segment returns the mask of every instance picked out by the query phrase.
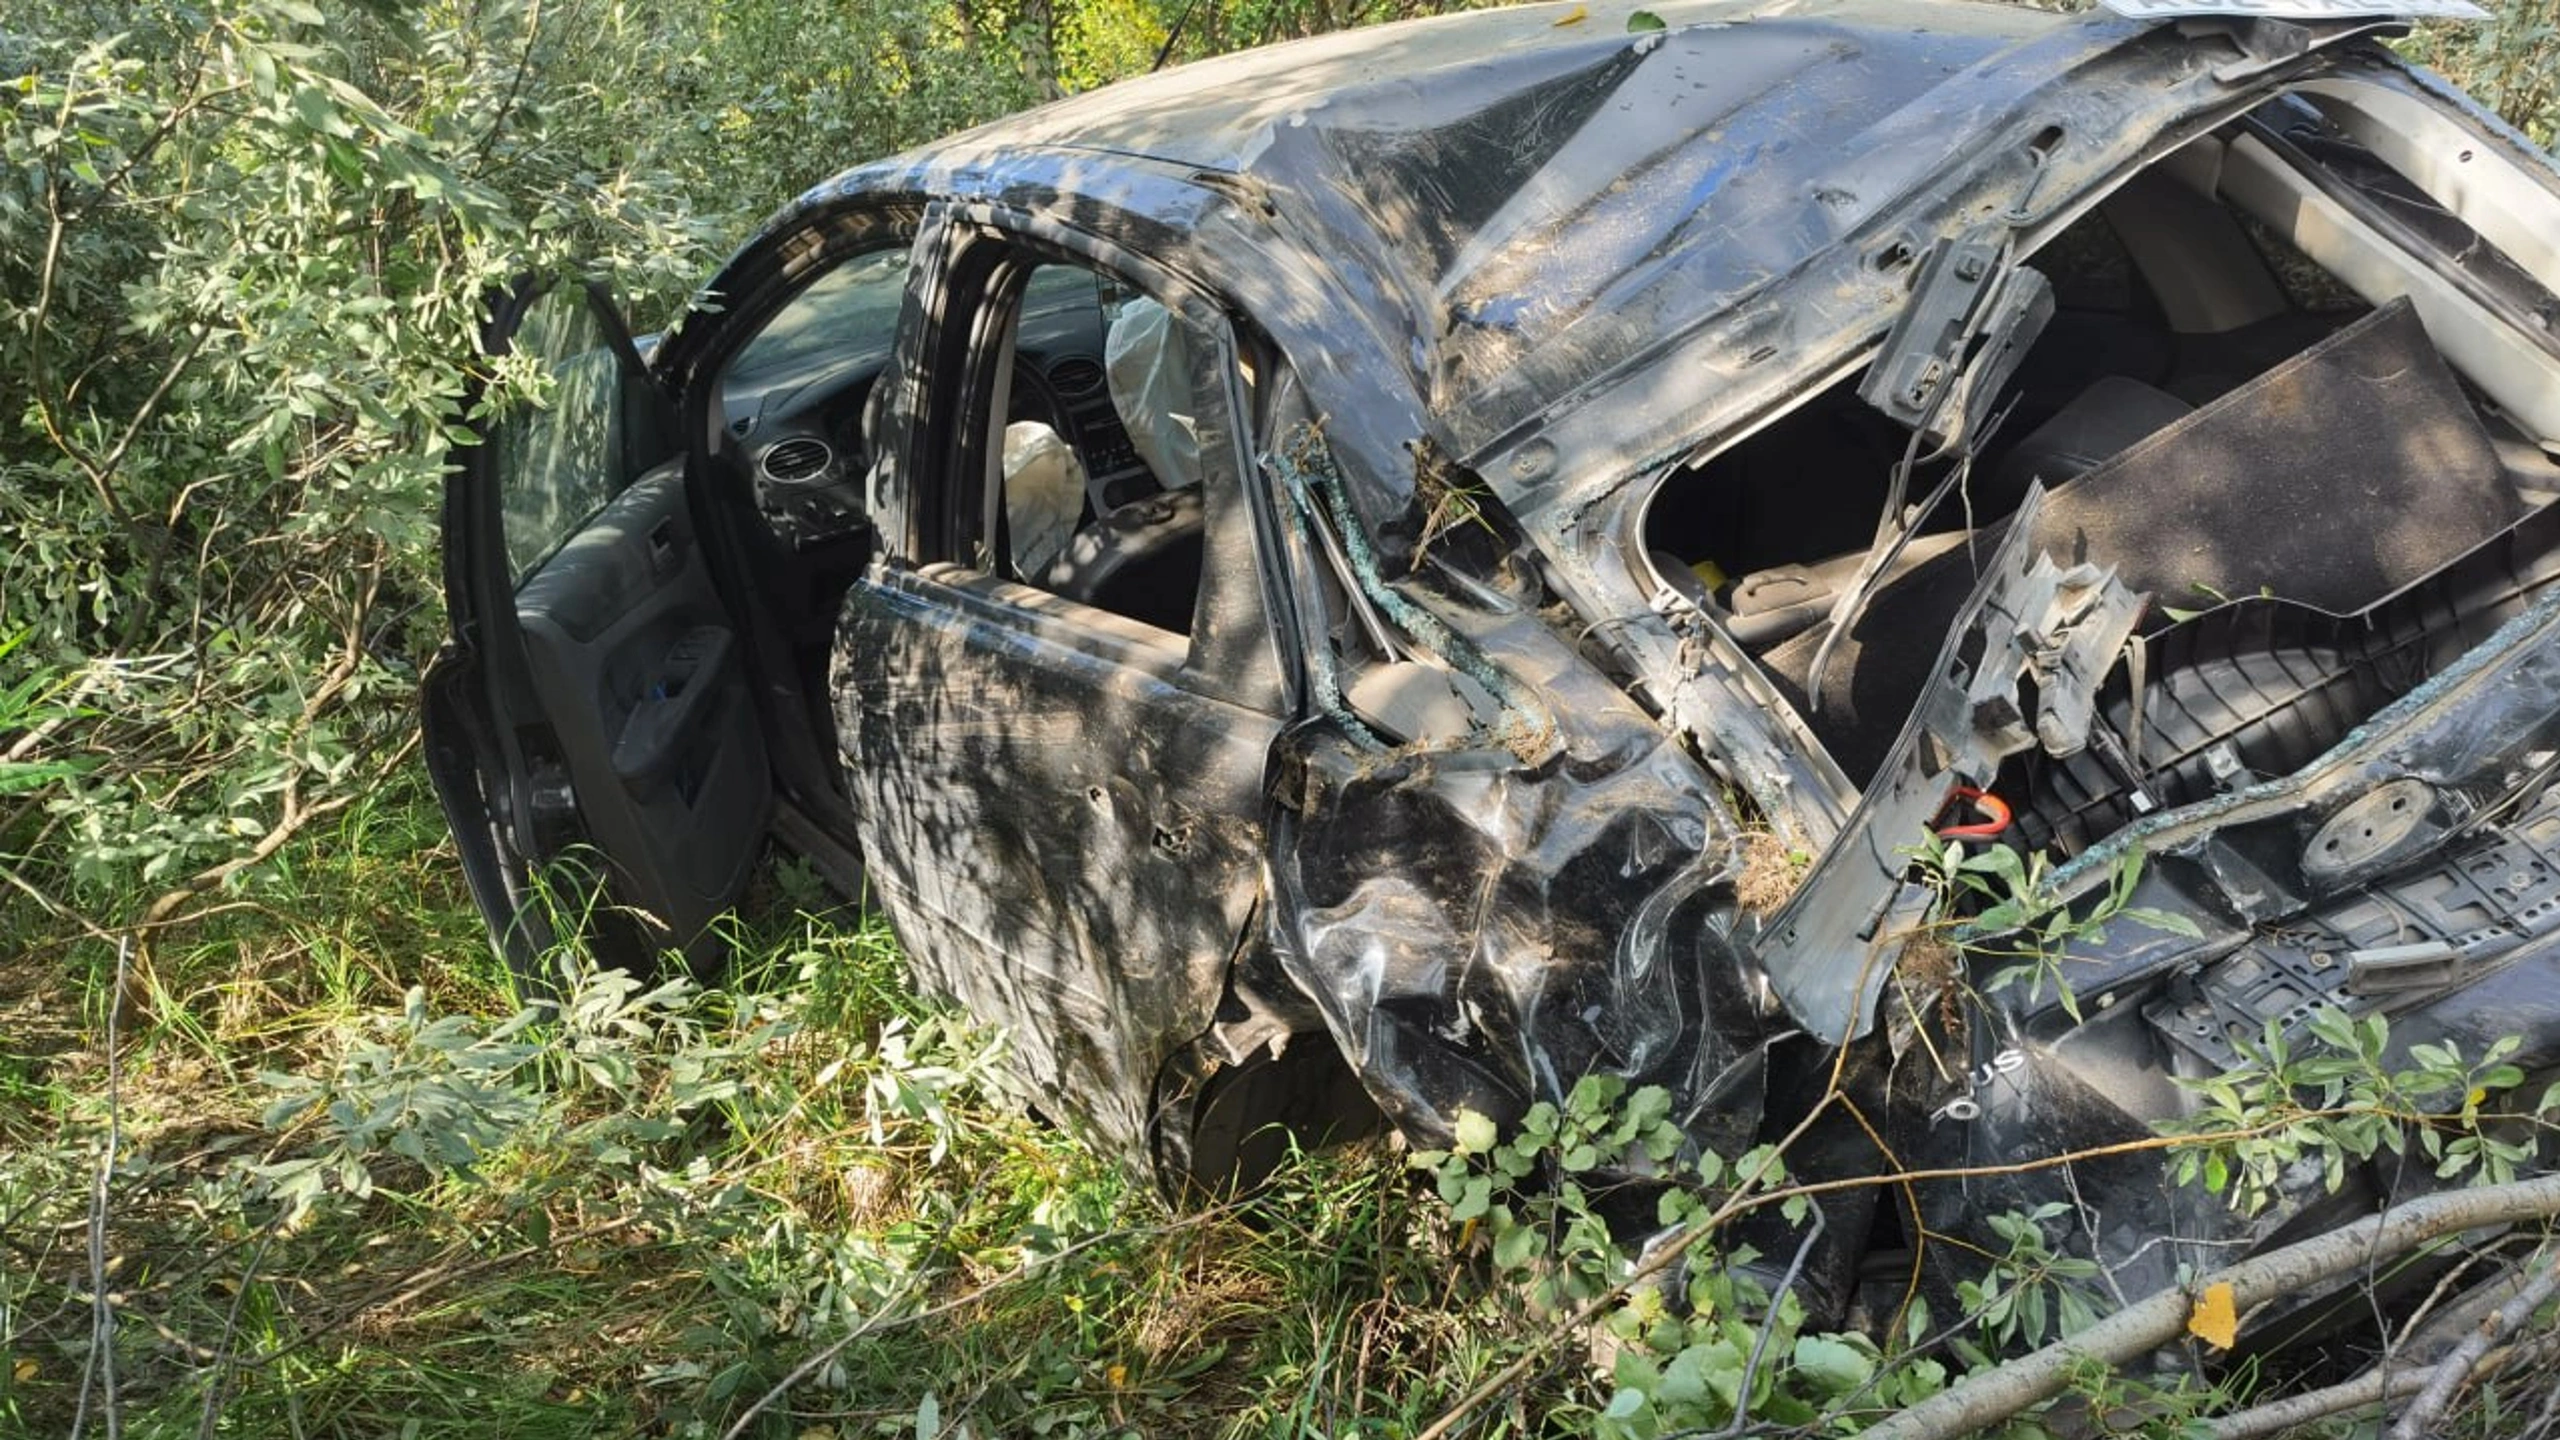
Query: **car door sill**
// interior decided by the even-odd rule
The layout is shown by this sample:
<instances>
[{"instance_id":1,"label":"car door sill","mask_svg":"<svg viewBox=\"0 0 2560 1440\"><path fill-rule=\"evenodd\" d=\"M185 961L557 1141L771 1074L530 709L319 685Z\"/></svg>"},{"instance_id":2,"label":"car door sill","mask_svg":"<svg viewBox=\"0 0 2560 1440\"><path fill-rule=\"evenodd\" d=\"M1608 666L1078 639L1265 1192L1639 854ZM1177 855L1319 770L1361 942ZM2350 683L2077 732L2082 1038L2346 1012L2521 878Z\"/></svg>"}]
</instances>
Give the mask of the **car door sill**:
<instances>
[{"instance_id":1,"label":"car door sill","mask_svg":"<svg viewBox=\"0 0 2560 1440\"><path fill-rule=\"evenodd\" d=\"M816 866L831 886L850 899L860 899L864 892L864 865L858 851L829 833L822 823L786 796L776 796L771 832L779 843Z\"/></svg>"}]
</instances>

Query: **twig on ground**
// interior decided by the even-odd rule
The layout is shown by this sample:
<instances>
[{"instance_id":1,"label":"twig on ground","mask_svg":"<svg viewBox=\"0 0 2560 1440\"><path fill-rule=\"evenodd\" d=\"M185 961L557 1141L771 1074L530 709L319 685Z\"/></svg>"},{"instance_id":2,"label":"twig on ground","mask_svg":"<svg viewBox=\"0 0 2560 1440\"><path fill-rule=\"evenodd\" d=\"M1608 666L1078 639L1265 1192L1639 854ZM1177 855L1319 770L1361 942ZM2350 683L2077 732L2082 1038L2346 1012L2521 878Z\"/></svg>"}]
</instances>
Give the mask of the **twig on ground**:
<instances>
[{"instance_id":1,"label":"twig on ground","mask_svg":"<svg viewBox=\"0 0 2560 1440\"><path fill-rule=\"evenodd\" d=\"M239 1278L208 1366L210 1374L200 1412L198 1432L199 1440L212 1440L230 1385L233 1358L231 1349L242 1309L254 1280L286 1212L281 1207L262 1228L258 1242Z\"/></svg>"},{"instance_id":2,"label":"twig on ground","mask_svg":"<svg viewBox=\"0 0 2560 1440\"><path fill-rule=\"evenodd\" d=\"M2494 1344L2530 1321L2534 1313L2560 1291L2560 1257L2555 1257L2522 1289L2504 1305L2484 1316L2463 1340L2427 1373L2427 1382L2392 1429L2392 1440L2420 1440L2429 1433L2459 1388L2468 1379Z\"/></svg>"},{"instance_id":3,"label":"twig on ground","mask_svg":"<svg viewBox=\"0 0 2560 1440\"><path fill-rule=\"evenodd\" d=\"M2393 1371L2377 1366L2346 1382L2288 1396L2206 1421L2213 1440L2252 1440L2281 1433L2292 1428L2378 1404L2407 1398L2424 1386L2423 1372L2405 1369Z\"/></svg>"},{"instance_id":4,"label":"twig on ground","mask_svg":"<svg viewBox=\"0 0 2560 1440\"><path fill-rule=\"evenodd\" d=\"M2456 1310L2480 1289L2492 1288L2499 1282L2491 1281L2488 1286L2466 1288L2466 1283L2478 1267L2499 1262L2502 1258L2494 1245L2470 1249L2442 1275L2423 1300L2400 1322L2387 1347L2392 1355L2407 1353L2412 1341L2434 1326L2429 1322L2438 1316L2439 1307L2452 1306ZM2521 1268L2529 1268L2537 1261L2529 1256Z\"/></svg>"},{"instance_id":5,"label":"twig on ground","mask_svg":"<svg viewBox=\"0 0 2560 1440\"><path fill-rule=\"evenodd\" d=\"M1117 1239L1169 1234L1223 1219L1241 1208L1241 1202L1232 1201L1159 1225L1126 1227L1095 1233L1037 1261L937 1303L906 1313L893 1313L923 1281L932 1278L934 1272L918 1269L863 1322L801 1362L735 1418L720 1440L740 1440L757 1417L858 1341L903 1325L917 1324L964 1308L1078 1252ZM965 1204L956 1210L935 1244L943 1243L969 1207Z\"/></svg>"},{"instance_id":6,"label":"twig on ground","mask_svg":"<svg viewBox=\"0 0 2560 1440\"><path fill-rule=\"evenodd\" d=\"M109 999L105 1030L107 1130L91 1190L88 1224L88 1254L92 1309L91 1346L83 1366L81 1386L70 1435L75 1440L85 1432L92 1393L97 1394L108 1440L120 1440L121 1425L115 1368L116 1317L107 1282L106 1229L109 1192L120 1143L120 1022L132 951L132 942L128 936L118 942L116 969Z\"/></svg>"},{"instance_id":7,"label":"twig on ground","mask_svg":"<svg viewBox=\"0 0 2560 1440\"><path fill-rule=\"evenodd\" d=\"M2212 1440L2255 1440L2366 1407L2407 1398L2426 1386L2429 1371L2415 1368L2394 1369L2379 1364L2346 1382L2287 1396L2201 1422ZM2528 1351L2521 1348L2496 1351L2484 1357L2478 1369L2484 1372L2521 1360L2537 1362L2560 1352L2560 1347L2547 1341Z\"/></svg>"},{"instance_id":8,"label":"twig on ground","mask_svg":"<svg viewBox=\"0 0 2560 1440\"><path fill-rule=\"evenodd\" d=\"M2551 1385L2544 1401L2534 1420L2526 1429L2520 1440L2538 1440L2551 1433L2555 1426L2560 1424L2560 1382Z\"/></svg>"},{"instance_id":9,"label":"twig on ground","mask_svg":"<svg viewBox=\"0 0 2560 1440\"><path fill-rule=\"evenodd\" d=\"M556 1252L568 1244L639 1224L633 1217L612 1218L553 1235L545 1246L526 1245L492 1255L466 1260L456 1257L430 1266L414 1276L397 1292L350 1306L295 1336L235 1362L235 1369L256 1369L266 1367L369 1315L385 1311L395 1311L459 1280L515 1265L550 1250Z\"/></svg>"}]
</instances>

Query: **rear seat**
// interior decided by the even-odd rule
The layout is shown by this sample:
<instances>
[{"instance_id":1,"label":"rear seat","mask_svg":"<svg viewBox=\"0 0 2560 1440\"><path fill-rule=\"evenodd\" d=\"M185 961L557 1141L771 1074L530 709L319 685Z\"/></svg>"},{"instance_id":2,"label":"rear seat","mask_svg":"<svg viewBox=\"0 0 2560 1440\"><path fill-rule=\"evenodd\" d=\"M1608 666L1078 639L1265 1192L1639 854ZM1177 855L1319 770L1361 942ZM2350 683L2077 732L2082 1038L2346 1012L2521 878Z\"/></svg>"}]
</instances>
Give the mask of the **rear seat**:
<instances>
[{"instance_id":1,"label":"rear seat","mask_svg":"<svg viewBox=\"0 0 2560 1440\"><path fill-rule=\"evenodd\" d=\"M2127 586L2173 608L2213 604L2217 597L2270 595L2334 614L2353 614L2430 574L2513 521L2523 510L2483 426L2405 299L2383 307L2197 411L2184 411L2102 462L2071 474L2043 473L2048 489L2036 542L2063 564L2087 560L2114 567ZM1976 571L1960 547L1948 546L1889 575L1830 658L1822 710L1806 717L1852 778L1871 776L1905 722ZM2007 465L2069 467L2070 457L2112 444L2109 426L2136 421L2157 400L2117 386L2112 394L2048 423L2019 448L2052 442L2051 459L2013 457ZM1809 628L1762 653L1763 667L1801 708L1822 635ZM1978 550L1997 544L2005 522L1977 531Z\"/></svg>"},{"instance_id":2,"label":"rear seat","mask_svg":"<svg viewBox=\"0 0 2560 1440\"><path fill-rule=\"evenodd\" d=\"M2018 443L1989 475L1976 481L1972 509L1986 516L2004 516L2017 509L2033 480L2041 477L2049 489L2067 482L2189 413L2192 407L2159 389L2122 376L2104 376ZM1812 562L1780 565L1746 574L1733 584L1726 603L1729 630L1739 644L1755 652L1770 650L1819 624L1867 558L1863 550ZM1896 578L1966 543L1969 532L1960 530L1915 536L1884 574L1878 589L1888 588Z\"/></svg>"}]
</instances>

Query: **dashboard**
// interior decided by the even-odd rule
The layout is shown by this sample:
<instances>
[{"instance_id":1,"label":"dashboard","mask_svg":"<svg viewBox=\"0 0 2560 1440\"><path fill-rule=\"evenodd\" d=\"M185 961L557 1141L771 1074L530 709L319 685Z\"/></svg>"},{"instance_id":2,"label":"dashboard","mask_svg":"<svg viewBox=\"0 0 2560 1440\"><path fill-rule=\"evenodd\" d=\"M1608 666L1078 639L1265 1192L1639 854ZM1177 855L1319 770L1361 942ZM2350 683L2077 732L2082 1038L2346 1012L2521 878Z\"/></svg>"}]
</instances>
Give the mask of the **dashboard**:
<instances>
[{"instance_id":1,"label":"dashboard","mask_svg":"<svg viewBox=\"0 0 2560 1440\"><path fill-rule=\"evenodd\" d=\"M726 425L750 458L759 510L787 544L803 552L861 532L866 524L864 488L881 415L873 413L894 330L894 313L853 314L863 298L849 285L836 296L821 295L823 280L807 294L815 305L795 301L739 357L723 380ZM1134 447L1112 401L1104 359L1111 315L1121 298L1106 280L1081 268L1053 264L1034 271L1022 307L1008 420L1037 420L1053 427L1085 464L1091 513L1103 514L1160 488ZM869 345L826 344L828 337L867 333L880 338Z\"/></svg>"}]
</instances>

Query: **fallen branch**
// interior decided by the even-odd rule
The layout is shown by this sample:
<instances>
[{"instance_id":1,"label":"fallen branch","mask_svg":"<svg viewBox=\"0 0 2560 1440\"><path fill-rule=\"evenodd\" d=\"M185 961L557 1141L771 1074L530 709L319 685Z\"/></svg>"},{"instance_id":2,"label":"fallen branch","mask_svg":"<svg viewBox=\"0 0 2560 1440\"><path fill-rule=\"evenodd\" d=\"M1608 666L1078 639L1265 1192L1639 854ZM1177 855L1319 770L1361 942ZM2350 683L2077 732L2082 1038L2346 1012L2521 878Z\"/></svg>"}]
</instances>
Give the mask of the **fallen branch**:
<instances>
[{"instance_id":1,"label":"fallen branch","mask_svg":"<svg viewBox=\"0 0 2560 1440\"><path fill-rule=\"evenodd\" d=\"M2533 1314L2560 1290L2560 1258L2553 1259L2507 1303L2483 1317L2456 1347L2425 1373L2428 1382L2391 1431L2392 1440L2420 1440L2430 1432L2447 1405L2496 1342L2529 1322Z\"/></svg>"},{"instance_id":2,"label":"fallen branch","mask_svg":"<svg viewBox=\"0 0 2560 1440\"><path fill-rule=\"evenodd\" d=\"M2294 1394L2202 1422L2213 1440L2254 1440L2381 1403L2404 1399L2424 1387L2424 1372L2405 1368L2396 1370L2377 1367L2339 1384Z\"/></svg>"},{"instance_id":3,"label":"fallen branch","mask_svg":"<svg viewBox=\"0 0 2560 1440\"><path fill-rule=\"evenodd\" d=\"M2012 1175L2067 1166L2109 1156L2258 1138L2292 1128L2302 1117L2296 1116L2241 1129L2203 1134L2157 1135L2031 1159L1979 1165L1909 1170L1758 1188L1765 1169L1739 1178L1735 1192L1714 1212L1645 1256L1608 1288L1556 1322L1539 1342L1463 1395L1416 1436L1414 1440L1446 1440L1470 1414L1528 1376L1546 1352L1577 1335L1640 1284L1674 1264L1692 1248L1739 1215L1792 1199L1888 1185L1908 1186L1916 1182ZM1832 1102L1844 1097L1835 1089L1770 1150L1782 1156Z\"/></svg>"},{"instance_id":4,"label":"fallen branch","mask_svg":"<svg viewBox=\"0 0 2560 1440\"><path fill-rule=\"evenodd\" d=\"M2345 1382L2287 1396L2199 1422L2211 1440L2257 1440L2317 1421L2347 1414L2363 1408L2405 1399L2425 1388L2431 1372L2426 1368L2395 1367L2381 1363ZM2473 1373L2486 1374L2519 1363L2539 1363L2560 1353L2560 1338L2546 1337L2532 1345L2503 1348L2484 1355Z\"/></svg>"},{"instance_id":5,"label":"fallen branch","mask_svg":"<svg viewBox=\"0 0 2560 1440\"><path fill-rule=\"evenodd\" d=\"M2215 1283L2229 1284L2239 1311L2294 1293L2367 1264L2377 1254L2395 1254L2442 1235L2487 1225L2508 1224L2560 1214L2560 1174L2428 1196L2311 1239L2285 1246L2196 1280L2196 1290ZM2185 1329L2193 1304L2190 1292L2170 1289L2122 1310L2074 1336L1976 1374L1867 1430L1867 1440L1948 1440L1989 1427L2059 1393L2092 1362L2115 1367L2176 1339Z\"/></svg>"}]
</instances>

